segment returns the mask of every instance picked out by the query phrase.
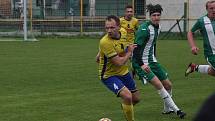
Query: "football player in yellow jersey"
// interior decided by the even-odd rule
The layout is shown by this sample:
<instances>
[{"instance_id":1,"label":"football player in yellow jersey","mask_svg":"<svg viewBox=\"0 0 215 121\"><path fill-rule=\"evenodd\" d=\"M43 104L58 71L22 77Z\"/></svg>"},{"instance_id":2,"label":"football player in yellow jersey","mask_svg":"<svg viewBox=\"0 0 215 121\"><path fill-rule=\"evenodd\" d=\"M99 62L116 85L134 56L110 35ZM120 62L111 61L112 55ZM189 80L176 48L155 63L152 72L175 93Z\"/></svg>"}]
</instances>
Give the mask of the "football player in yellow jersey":
<instances>
[{"instance_id":1,"label":"football player in yellow jersey","mask_svg":"<svg viewBox=\"0 0 215 121\"><path fill-rule=\"evenodd\" d=\"M129 5L125 7L125 16L124 16L120 18L120 22L121 28L122 26L125 30L126 29L129 42L132 43L134 43L135 33L135 32L138 28L139 25L138 20L138 18L137 20L134 16L133 18L134 13L133 8L131 5Z\"/></svg>"},{"instance_id":2,"label":"football player in yellow jersey","mask_svg":"<svg viewBox=\"0 0 215 121\"><path fill-rule=\"evenodd\" d=\"M135 81L134 81L129 72L126 63L132 55L133 51L136 46L135 44L131 44L126 47L125 41L127 41L127 36L126 31L123 31L123 29L120 29L120 21L118 17L111 15L106 18L105 24L105 28L107 33L100 41L99 45L100 51L99 50L100 55L99 64L99 77L102 82L105 86L119 97L121 97L122 101L122 109L125 115L126 120L129 121L134 121L134 116L133 105L139 102L140 98L139 97L140 94L136 87Z\"/></svg>"},{"instance_id":3,"label":"football player in yellow jersey","mask_svg":"<svg viewBox=\"0 0 215 121\"><path fill-rule=\"evenodd\" d=\"M125 8L125 16L121 17L120 20L120 24L122 28L126 29L127 33L128 40L128 44L133 43L134 43L135 36L135 32L138 28L139 25L138 20L138 18L137 20L134 16L133 18L134 13L133 8L131 5L127 5ZM134 79L135 75L135 71L132 68L132 64L130 62L130 65L129 69L131 73L132 71L132 76Z\"/></svg>"}]
</instances>

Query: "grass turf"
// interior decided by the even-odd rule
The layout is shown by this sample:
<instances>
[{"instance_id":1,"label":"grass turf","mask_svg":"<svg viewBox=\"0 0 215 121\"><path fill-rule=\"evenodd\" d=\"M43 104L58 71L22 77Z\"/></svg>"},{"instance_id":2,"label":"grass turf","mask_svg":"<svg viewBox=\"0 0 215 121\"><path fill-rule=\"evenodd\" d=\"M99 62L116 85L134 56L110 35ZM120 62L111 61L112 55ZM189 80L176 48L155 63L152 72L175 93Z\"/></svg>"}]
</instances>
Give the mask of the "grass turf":
<instances>
[{"instance_id":1,"label":"grass turf","mask_svg":"<svg viewBox=\"0 0 215 121\"><path fill-rule=\"evenodd\" d=\"M99 39L93 38L49 38L51 39L43 38L36 42L22 42L18 41L14 42L0 42L0 100L0 121L97 121L103 117L107 117L115 121L125 121L120 106L120 99L115 97L97 78L97 65L95 62L95 56L98 50L98 45ZM187 65L191 61L203 64L206 63L203 54L203 48L198 56L191 55L187 42L184 40L159 40L157 46L157 52L158 60L168 71L173 84L173 97L177 105L183 109L187 113L187 117L182 121L191 121L202 104L205 99L214 91L214 78L206 75L196 73L192 74L187 78L184 77L184 72ZM137 82L138 87L141 92L141 102L135 106L135 115L136 121L179 121L180 119L175 115L163 115L161 114L163 103L156 91L151 85L143 85L138 79ZM201 47L202 41L197 41L198 45Z\"/></svg>"}]
</instances>

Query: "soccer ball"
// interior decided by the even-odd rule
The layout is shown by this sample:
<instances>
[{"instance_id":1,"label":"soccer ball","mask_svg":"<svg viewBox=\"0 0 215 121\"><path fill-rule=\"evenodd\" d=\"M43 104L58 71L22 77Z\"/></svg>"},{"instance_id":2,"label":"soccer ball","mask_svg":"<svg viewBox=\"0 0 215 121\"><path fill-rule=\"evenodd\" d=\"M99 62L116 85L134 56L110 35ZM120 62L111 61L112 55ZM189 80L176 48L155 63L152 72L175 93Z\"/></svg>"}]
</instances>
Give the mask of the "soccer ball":
<instances>
[{"instance_id":1,"label":"soccer ball","mask_svg":"<svg viewBox=\"0 0 215 121\"><path fill-rule=\"evenodd\" d=\"M103 118L98 121L111 121L111 119L107 118Z\"/></svg>"}]
</instances>

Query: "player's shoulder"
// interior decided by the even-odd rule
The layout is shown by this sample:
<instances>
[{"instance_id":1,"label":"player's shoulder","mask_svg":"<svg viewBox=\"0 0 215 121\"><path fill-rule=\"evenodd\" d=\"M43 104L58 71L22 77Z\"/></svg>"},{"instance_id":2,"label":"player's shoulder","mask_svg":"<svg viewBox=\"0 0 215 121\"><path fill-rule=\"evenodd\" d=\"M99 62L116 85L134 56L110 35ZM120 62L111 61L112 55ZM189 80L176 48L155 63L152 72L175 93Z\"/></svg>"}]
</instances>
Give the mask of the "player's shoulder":
<instances>
[{"instance_id":1,"label":"player's shoulder","mask_svg":"<svg viewBox=\"0 0 215 121\"><path fill-rule=\"evenodd\" d=\"M149 24L150 26L150 21L148 20L144 21L139 27L139 29L148 29Z\"/></svg>"},{"instance_id":2,"label":"player's shoulder","mask_svg":"<svg viewBox=\"0 0 215 121\"><path fill-rule=\"evenodd\" d=\"M206 16L208 15L206 15L199 17L197 20L197 22L204 22L204 18L208 17Z\"/></svg>"},{"instance_id":3,"label":"player's shoulder","mask_svg":"<svg viewBox=\"0 0 215 121\"><path fill-rule=\"evenodd\" d=\"M204 15L198 18L199 19L205 19L203 18L208 16L207 15Z\"/></svg>"},{"instance_id":4,"label":"player's shoulder","mask_svg":"<svg viewBox=\"0 0 215 121\"><path fill-rule=\"evenodd\" d=\"M106 44L109 43L109 38L107 34L105 34L100 40L100 45Z\"/></svg>"}]
</instances>

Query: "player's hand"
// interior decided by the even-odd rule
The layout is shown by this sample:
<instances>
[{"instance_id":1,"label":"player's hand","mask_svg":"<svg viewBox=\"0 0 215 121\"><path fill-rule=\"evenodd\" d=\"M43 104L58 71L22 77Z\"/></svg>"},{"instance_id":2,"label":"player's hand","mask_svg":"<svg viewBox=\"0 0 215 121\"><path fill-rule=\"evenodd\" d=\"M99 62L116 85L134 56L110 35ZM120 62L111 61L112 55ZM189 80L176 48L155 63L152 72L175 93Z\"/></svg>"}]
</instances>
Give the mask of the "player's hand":
<instances>
[{"instance_id":1,"label":"player's hand","mask_svg":"<svg viewBox=\"0 0 215 121\"><path fill-rule=\"evenodd\" d=\"M197 55L199 51L199 48L195 46L191 48L191 51L193 55Z\"/></svg>"},{"instance_id":2,"label":"player's hand","mask_svg":"<svg viewBox=\"0 0 215 121\"><path fill-rule=\"evenodd\" d=\"M147 73L151 72L150 71L150 67L146 65L142 65L141 68Z\"/></svg>"},{"instance_id":3,"label":"player's hand","mask_svg":"<svg viewBox=\"0 0 215 121\"><path fill-rule=\"evenodd\" d=\"M132 53L135 47L136 49L137 45L138 44L131 44L128 46L128 50L127 51Z\"/></svg>"}]
</instances>

